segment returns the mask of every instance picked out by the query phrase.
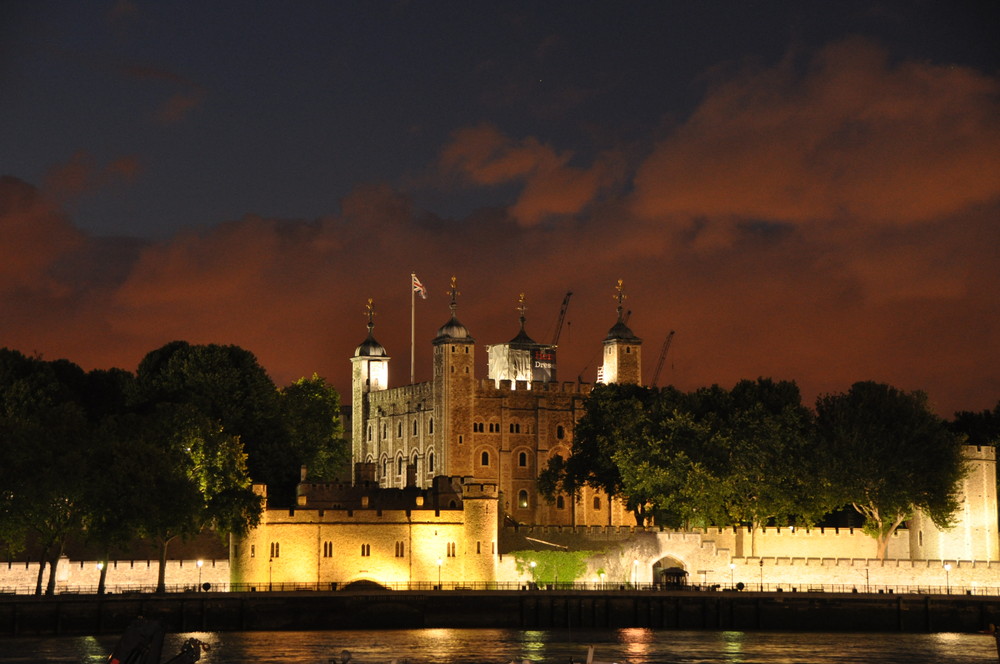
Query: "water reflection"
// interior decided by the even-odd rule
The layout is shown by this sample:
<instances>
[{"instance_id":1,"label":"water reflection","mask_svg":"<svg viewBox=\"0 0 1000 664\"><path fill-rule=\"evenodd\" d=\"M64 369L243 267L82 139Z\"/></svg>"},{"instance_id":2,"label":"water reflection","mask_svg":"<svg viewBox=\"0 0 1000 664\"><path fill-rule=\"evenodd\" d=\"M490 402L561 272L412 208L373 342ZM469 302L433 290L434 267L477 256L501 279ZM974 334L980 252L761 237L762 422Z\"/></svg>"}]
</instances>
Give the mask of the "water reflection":
<instances>
[{"instance_id":1,"label":"water reflection","mask_svg":"<svg viewBox=\"0 0 1000 664\"><path fill-rule=\"evenodd\" d=\"M407 664L501 664L526 660L539 664L565 664L571 659L584 662L588 645L595 645L597 660L645 664L703 663L708 664L775 664L801 662L820 664L844 664L860 662L879 664L997 664L997 655L993 637L975 634L864 634L678 631L635 628L618 630L564 630L542 631L459 629L299 632L188 633L167 635L164 645L164 660L179 652L181 644L191 636L210 644L211 649L201 657L204 664L257 664L264 662L298 664L339 663L343 649L351 653L351 664L383 664L395 658ZM105 662L118 639L113 636L95 637L29 638L0 638L0 664L47 662L97 664Z\"/></svg>"}]
</instances>

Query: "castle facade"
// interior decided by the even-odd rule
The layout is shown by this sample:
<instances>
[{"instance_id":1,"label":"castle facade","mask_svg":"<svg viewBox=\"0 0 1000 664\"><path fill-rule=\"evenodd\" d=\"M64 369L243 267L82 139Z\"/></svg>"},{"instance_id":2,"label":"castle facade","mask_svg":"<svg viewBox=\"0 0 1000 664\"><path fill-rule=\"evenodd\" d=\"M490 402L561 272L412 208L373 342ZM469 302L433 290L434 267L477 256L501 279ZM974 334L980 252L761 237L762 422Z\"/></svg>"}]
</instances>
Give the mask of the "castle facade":
<instances>
[{"instance_id":1,"label":"castle facade","mask_svg":"<svg viewBox=\"0 0 1000 664\"><path fill-rule=\"evenodd\" d=\"M428 487L438 475L464 477L498 486L503 513L515 522L563 525L628 525L635 522L620 502L588 487L576 500L559 495L552 504L540 498L536 478L554 456L569 457L574 429L592 385L556 381L556 345L535 343L526 333L522 294L520 332L509 342L488 346L488 375L484 380L475 377L476 343L468 329L457 319L457 290L452 280L450 317L433 340L433 376L426 382L390 388L388 379L390 358L385 348L375 340L371 311L367 338L357 347L352 360L352 446L356 482L374 482L385 488ZM641 383L641 341L626 325L622 311L623 292L618 284L618 316L603 343L603 362L597 373L605 383Z\"/></svg>"}]
</instances>

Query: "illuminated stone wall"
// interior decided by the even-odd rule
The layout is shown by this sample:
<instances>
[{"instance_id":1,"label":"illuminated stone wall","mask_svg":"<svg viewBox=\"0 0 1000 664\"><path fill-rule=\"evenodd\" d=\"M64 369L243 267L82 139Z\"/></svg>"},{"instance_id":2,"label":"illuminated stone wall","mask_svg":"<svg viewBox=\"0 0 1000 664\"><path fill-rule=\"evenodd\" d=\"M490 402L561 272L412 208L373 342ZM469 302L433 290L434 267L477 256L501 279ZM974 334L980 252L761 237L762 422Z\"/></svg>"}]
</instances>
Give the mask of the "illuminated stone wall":
<instances>
[{"instance_id":1,"label":"illuminated stone wall","mask_svg":"<svg viewBox=\"0 0 1000 664\"><path fill-rule=\"evenodd\" d=\"M437 583L439 572L442 581L490 582L495 580L495 560L497 556L497 492L495 486L466 483L462 489L469 498L464 509L425 509L418 505L404 510L297 508L293 510L266 509L260 525L243 538L234 541L231 549L232 583L263 585L295 583L347 583L364 580L382 584L403 583Z\"/></svg>"}]
</instances>

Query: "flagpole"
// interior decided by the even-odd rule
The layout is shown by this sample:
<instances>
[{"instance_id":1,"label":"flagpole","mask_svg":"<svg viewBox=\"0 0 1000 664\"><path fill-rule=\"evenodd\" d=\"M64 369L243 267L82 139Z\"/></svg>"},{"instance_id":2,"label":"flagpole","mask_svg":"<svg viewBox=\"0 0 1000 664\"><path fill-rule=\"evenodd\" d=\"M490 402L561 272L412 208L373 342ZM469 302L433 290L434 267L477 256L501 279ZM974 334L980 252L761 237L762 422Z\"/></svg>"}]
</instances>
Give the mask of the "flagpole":
<instances>
[{"instance_id":1,"label":"flagpole","mask_svg":"<svg viewBox=\"0 0 1000 664\"><path fill-rule=\"evenodd\" d=\"M415 294L416 290L414 287L416 276L415 278L415 273L411 273L411 283L410 287L411 299L411 356L410 379L410 385L415 384L414 369L415 330Z\"/></svg>"}]
</instances>

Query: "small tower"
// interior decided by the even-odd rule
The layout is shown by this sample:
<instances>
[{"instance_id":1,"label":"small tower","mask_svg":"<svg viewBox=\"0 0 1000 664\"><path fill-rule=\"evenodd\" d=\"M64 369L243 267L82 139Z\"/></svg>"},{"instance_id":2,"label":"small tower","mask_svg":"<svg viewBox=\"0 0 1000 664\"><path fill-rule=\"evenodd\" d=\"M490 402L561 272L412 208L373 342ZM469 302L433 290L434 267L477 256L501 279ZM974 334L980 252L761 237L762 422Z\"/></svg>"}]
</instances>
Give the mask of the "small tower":
<instances>
[{"instance_id":1,"label":"small tower","mask_svg":"<svg viewBox=\"0 0 1000 664\"><path fill-rule=\"evenodd\" d=\"M623 309L623 302L627 297L624 292L622 280L618 280L615 298L617 302L617 322L610 330L604 342L603 364L598 371L597 383L641 384L641 348L642 340L637 337L626 324Z\"/></svg>"},{"instance_id":2,"label":"small tower","mask_svg":"<svg viewBox=\"0 0 1000 664\"><path fill-rule=\"evenodd\" d=\"M449 290L451 319L439 329L433 343L434 420L439 422L432 439L438 451L436 473L452 475L464 474L471 475L468 468L471 440L475 390L474 361L475 341L465 326L459 322L456 316L458 292L454 276Z\"/></svg>"},{"instance_id":3,"label":"small tower","mask_svg":"<svg viewBox=\"0 0 1000 664\"><path fill-rule=\"evenodd\" d=\"M529 389L533 381L550 382L556 381L556 346L536 343L525 331L526 313L525 294L521 292L518 304L520 331L509 343L488 346L488 377L499 387L501 381L509 380L513 389L519 381L527 382Z\"/></svg>"},{"instance_id":4,"label":"small tower","mask_svg":"<svg viewBox=\"0 0 1000 664\"><path fill-rule=\"evenodd\" d=\"M368 299L366 309L368 334L366 338L356 349L352 358L352 454L355 462L365 459L370 436L368 429L370 411L369 396L371 392L388 389L388 373L389 357L384 347L374 339L373 333L375 312L372 299Z\"/></svg>"}]
</instances>

